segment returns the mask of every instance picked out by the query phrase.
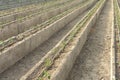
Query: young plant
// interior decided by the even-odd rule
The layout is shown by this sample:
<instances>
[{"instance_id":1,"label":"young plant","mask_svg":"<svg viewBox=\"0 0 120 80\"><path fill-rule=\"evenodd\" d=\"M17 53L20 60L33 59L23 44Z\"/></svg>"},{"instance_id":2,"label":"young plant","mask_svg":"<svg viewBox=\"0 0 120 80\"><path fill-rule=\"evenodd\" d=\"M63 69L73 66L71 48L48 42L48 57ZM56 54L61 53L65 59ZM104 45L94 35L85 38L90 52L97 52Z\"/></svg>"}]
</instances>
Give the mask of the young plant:
<instances>
[{"instance_id":1,"label":"young plant","mask_svg":"<svg viewBox=\"0 0 120 80\"><path fill-rule=\"evenodd\" d=\"M48 78L46 79L50 80L51 76L50 75L47 71L44 71L41 78L40 76L38 79L39 80L44 80L44 78Z\"/></svg>"},{"instance_id":2,"label":"young plant","mask_svg":"<svg viewBox=\"0 0 120 80\"><path fill-rule=\"evenodd\" d=\"M48 67L52 64L51 58L50 60L49 58L45 60L45 66Z\"/></svg>"}]
</instances>

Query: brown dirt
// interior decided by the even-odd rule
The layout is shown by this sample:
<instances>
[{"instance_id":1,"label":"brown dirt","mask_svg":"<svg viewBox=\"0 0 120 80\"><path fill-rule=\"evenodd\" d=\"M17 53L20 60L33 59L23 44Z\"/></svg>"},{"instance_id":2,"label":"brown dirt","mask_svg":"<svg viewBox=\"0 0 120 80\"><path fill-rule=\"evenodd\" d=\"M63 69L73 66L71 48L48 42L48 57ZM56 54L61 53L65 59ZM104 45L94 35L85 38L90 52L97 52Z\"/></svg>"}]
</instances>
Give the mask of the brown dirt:
<instances>
[{"instance_id":1,"label":"brown dirt","mask_svg":"<svg viewBox=\"0 0 120 80\"><path fill-rule=\"evenodd\" d=\"M108 0L106 4L105 5L105 6L100 15L99 18L96 23L91 30L90 35L89 33L88 38L83 48L75 62L73 67L69 74L68 78L65 80L110 80L110 76L111 70L110 72L111 66L111 36L112 19L111 17L112 13L112 9L111 4L112 6L112 0Z\"/></svg>"}]
</instances>

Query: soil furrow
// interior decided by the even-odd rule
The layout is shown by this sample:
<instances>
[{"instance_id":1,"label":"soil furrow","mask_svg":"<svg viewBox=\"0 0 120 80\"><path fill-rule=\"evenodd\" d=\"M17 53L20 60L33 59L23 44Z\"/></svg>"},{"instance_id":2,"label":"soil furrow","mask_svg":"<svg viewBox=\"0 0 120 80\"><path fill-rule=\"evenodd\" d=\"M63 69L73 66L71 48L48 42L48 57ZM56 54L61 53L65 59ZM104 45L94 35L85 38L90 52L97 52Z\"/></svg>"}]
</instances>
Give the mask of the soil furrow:
<instances>
[{"instance_id":1,"label":"soil furrow","mask_svg":"<svg viewBox=\"0 0 120 80\"><path fill-rule=\"evenodd\" d=\"M112 0L107 0L107 1L104 8L101 13L99 17L99 18L96 23L92 28L89 35L88 34L88 38L82 50L79 54L78 58L76 60L72 69L69 74L68 78L65 80L110 80L111 68L111 39L112 29L111 31L113 14L112 5Z\"/></svg>"},{"instance_id":2,"label":"soil furrow","mask_svg":"<svg viewBox=\"0 0 120 80\"><path fill-rule=\"evenodd\" d=\"M3 34L1 35L0 35L0 39L3 40L5 40L13 36L15 36L26 31L27 30L28 30L33 27L37 26L42 23L50 19L50 18L54 18L53 17L58 15L61 14L61 13L71 9L73 6L73 8L77 6L79 6L79 2L81 6L83 3L82 4L79 0L78 4L75 0L74 2L72 2L68 5L67 6L68 2L65 4L58 7L55 7L51 9L47 9L46 12L44 9L43 13L41 10L40 14L38 10L38 13L35 13L36 15L28 17L29 18L25 17L27 18L23 18L20 20L16 20L10 23L3 25L2 26L0 30L0 34Z\"/></svg>"},{"instance_id":3,"label":"soil furrow","mask_svg":"<svg viewBox=\"0 0 120 80\"><path fill-rule=\"evenodd\" d=\"M41 45L28 55L14 65L10 68L4 72L0 75L0 80L18 80L28 71L39 61L40 61L41 58L51 49L63 38L61 37L64 37L66 33L70 31L74 24L81 19L83 15L84 16L87 12L86 10L83 14L78 16L78 18L77 18L71 22L65 27L61 30L52 36L51 38Z\"/></svg>"}]
</instances>

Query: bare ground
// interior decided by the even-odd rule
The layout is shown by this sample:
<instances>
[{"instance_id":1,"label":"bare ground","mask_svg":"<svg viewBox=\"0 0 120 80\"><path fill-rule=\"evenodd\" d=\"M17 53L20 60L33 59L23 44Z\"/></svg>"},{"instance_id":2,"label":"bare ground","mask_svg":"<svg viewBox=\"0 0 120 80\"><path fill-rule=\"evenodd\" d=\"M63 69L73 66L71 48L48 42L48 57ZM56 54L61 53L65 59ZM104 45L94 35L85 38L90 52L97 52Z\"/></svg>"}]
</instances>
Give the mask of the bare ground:
<instances>
[{"instance_id":1,"label":"bare ground","mask_svg":"<svg viewBox=\"0 0 120 80\"><path fill-rule=\"evenodd\" d=\"M110 72L111 66L110 67L111 61L111 53L110 55L111 49L111 31L112 19L111 17L112 13L112 9L111 4L112 6L112 0L108 0L107 3L106 3L104 8L101 13L99 18L96 23L92 28L90 34L89 33L88 38L83 48L75 62L73 67L69 74L67 79L65 80L110 80L110 76L111 70Z\"/></svg>"}]
</instances>

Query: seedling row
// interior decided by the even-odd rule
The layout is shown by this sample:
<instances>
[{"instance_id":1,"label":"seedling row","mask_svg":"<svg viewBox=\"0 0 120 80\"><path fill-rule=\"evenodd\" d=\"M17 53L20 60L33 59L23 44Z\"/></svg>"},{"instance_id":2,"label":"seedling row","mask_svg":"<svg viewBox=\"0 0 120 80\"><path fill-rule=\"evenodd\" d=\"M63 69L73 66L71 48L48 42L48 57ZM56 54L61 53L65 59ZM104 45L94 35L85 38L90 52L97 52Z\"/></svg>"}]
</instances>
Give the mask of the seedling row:
<instances>
[{"instance_id":1,"label":"seedling row","mask_svg":"<svg viewBox=\"0 0 120 80\"><path fill-rule=\"evenodd\" d=\"M54 8L55 6L55 8L59 6L60 8L60 5L65 5L67 3L73 2L69 0L65 2L63 0L61 4L60 2L58 3L55 2L52 4L49 3L49 5L46 4L42 6L38 6L35 8L30 10L29 8L28 10L17 13L11 15L7 15L2 17L0 17L0 25L5 24L7 24L8 22L8 24L17 20L25 19L27 16L29 17L39 13L46 10L46 9L49 10L50 8Z\"/></svg>"},{"instance_id":2,"label":"seedling row","mask_svg":"<svg viewBox=\"0 0 120 80\"><path fill-rule=\"evenodd\" d=\"M3 34L1 35L0 36L1 41L2 40L4 40L10 37L15 36L18 34L19 34L29 29L33 26L38 26L36 25L40 24L45 21L53 17L54 16L55 16L63 12L64 11L68 10L71 6L76 6L80 4L78 3L74 2L76 3L72 3L66 6L63 5L62 7L55 9L50 10L46 12L45 10L45 12L40 14L41 15L37 15L37 16L30 19L24 20L26 21L21 22L17 21L19 22L15 22L12 24L5 25L3 28L1 28L0 34Z\"/></svg>"},{"instance_id":3,"label":"seedling row","mask_svg":"<svg viewBox=\"0 0 120 80\"><path fill-rule=\"evenodd\" d=\"M67 43L68 45L70 41L71 42L75 36L76 34L77 36L77 34L81 29L84 25L85 26L90 19L95 13L98 9L99 8L101 7L105 0L101 0L101 1L97 3L93 9L82 19L84 20L82 20L76 24L74 28L60 41L58 45L57 45L48 53L47 54L43 59L41 63L39 68L40 72L39 73L41 74L39 78L40 80L49 79L50 79L50 78L49 74L48 76L46 76L47 72L47 70L53 63L57 56L58 57L59 56L61 51L64 51L64 49L67 45Z\"/></svg>"},{"instance_id":4,"label":"seedling row","mask_svg":"<svg viewBox=\"0 0 120 80\"><path fill-rule=\"evenodd\" d=\"M58 8L62 6L64 6L71 3L71 1L67 1L66 3L61 3L60 5L58 4L51 4L50 6L40 7L38 8L40 9L35 10L35 9L32 11L28 10L30 11L24 13L22 12L21 14L15 15L17 14L13 15L10 15L2 17L1 18L0 23L1 27L3 27L11 24L17 22L21 22L29 19L33 17L42 13L44 13L51 10ZM23 14L22 15L22 13L23 13Z\"/></svg>"},{"instance_id":5,"label":"seedling row","mask_svg":"<svg viewBox=\"0 0 120 80\"><path fill-rule=\"evenodd\" d=\"M0 61L0 73L7 69L9 67L16 63L16 62L22 58L26 55L28 54L36 48L41 44L47 40L54 34L61 29L71 21L73 20L80 14L85 10L89 8L92 4L93 3L86 3L86 5L81 6L83 7L76 8L71 12L69 13L65 16L56 21L45 28L35 33L33 32L34 33L29 36L25 38L20 38L23 36L18 36L19 40L18 38L19 42L18 40L15 44L12 44L5 48L1 51L0 59L3 59L1 60ZM9 40L12 41L11 37ZM16 56L19 55L19 57ZM10 56L12 57L7 57L9 56ZM20 40L21 39L23 40ZM7 58L7 61L6 59Z\"/></svg>"},{"instance_id":6,"label":"seedling row","mask_svg":"<svg viewBox=\"0 0 120 80\"><path fill-rule=\"evenodd\" d=\"M32 26L32 28L30 30L28 30L23 33L20 34L16 36L14 36L4 41L2 41L0 42L0 50L2 50L5 49L6 47L9 47L11 45L19 41L23 40L24 38L29 37L30 35L37 33L38 31L45 29L46 27L49 27L50 24L54 23L56 21L67 15L68 13L70 13L76 9L78 9L80 7L84 5L86 5L86 3L81 5L78 5L76 6L76 5L72 8L66 11L65 11L62 13L56 16L55 16L48 20L40 24L38 24L37 26ZM88 4L88 3L87 4Z\"/></svg>"},{"instance_id":7,"label":"seedling row","mask_svg":"<svg viewBox=\"0 0 120 80\"><path fill-rule=\"evenodd\" d=\"M120 73L119 69L120 65L120 10L119 5L117 0L114 0L114 13L115 11L114 16L114 18L115 22L114 20L115 24L115 36L116 44L115 42L116 48L116 57L115 55L116 59L116 79L120 80L118 79L120 79Z\"/></svg>"},{"instance_id":8,"label":"seedling row","mask_svg":"<svg viewBox=\"0 0 120 80\"><path fill-rule=\"evenodd\" d=\"M44 3L32 4L27 6L18 7L18 8L12 8L12 9L4 10L0 12L0 17L2 17L2 16L11 15L11 14L20 13L20 12L28 11L28 10L32 10L42 6L50 5L52 2L54 5L55 3L59 3L60 2L59 0L55 1L56 0L49 1ZM61 2L62 2L62 1Z\"/></svg>"}]
</instances>

